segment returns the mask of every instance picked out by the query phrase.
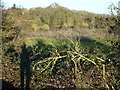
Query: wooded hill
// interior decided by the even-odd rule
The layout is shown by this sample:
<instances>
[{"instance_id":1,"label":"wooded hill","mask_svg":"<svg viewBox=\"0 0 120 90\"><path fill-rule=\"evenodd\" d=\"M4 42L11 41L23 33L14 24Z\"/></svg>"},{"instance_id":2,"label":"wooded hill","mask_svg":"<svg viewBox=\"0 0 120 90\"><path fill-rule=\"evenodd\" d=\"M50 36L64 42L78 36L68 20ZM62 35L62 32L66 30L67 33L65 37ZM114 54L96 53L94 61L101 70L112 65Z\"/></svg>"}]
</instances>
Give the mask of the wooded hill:
<instances>
[{"instance_id":1,"label":"wooded hill","mask_svg":"<svg viewBox=\"0 0 120 90\"><path fill-rule=\"evenodd\" d=\"M9 10L3 10L3 14L4 12L8 14L9 14L10 19L13 19L14 23L21 27L22 28L28 28L36 31L41 30L46 30L59 29L76 28L103 28L107 30L113 29L115 26L115 18L109 15L104 15L96 14L84 11L80 11L70 10L64 7L57 5L56 7L51 5L45 8L38 7L29 9L30 10L26 10L19 8L17 8Z\"/></svg>"},{"instance_id":2,"label":"wooded hill","mask_svg":"<svg viewBox=\"0 0 120 90\"><path fill-rule=\"evenodd\" d=\"M32 8L28 10L20 8L16 8L15 5L7 10L3 9L2 16L2 46L1 44L2 50L2 79L6 82L11 83L14 87L19 88L24 88L28 89L29 88L35 90L43 89L51 87L52 88L66 88L64 89L72 88L76 90L79 88L86 88L101 89L120 90L120 70L119 72L120 64L120 38L115 35L114 33L120 35L120 25L119 27L120 20L119 16L103 15L96 14L84 11L80 11L70 10L57 4L53 4L45 8L36 7L38 8ZM23 86L26 85L26 87Z\"/></svg>"}]
</instances>

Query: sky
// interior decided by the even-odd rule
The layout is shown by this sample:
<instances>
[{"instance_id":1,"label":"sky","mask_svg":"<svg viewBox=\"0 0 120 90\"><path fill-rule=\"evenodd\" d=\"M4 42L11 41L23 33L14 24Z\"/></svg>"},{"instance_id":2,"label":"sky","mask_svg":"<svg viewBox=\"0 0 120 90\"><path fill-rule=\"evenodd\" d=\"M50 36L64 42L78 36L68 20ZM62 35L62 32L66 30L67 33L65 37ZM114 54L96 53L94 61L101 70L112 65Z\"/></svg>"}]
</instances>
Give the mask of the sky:
<instances>
[{"instance_id":1,"label":"sky","mask_svg":"<svg viewBox=\"0 0 120 90\"><path fill-rule=\"evenodd\" d=\"M120 0L6 0L2 0L2 2L4 2L6 8L13 6L14 2L17 6L21 6L28 9L36 7L44 7L42 8L46 7L55 2L62 6L63 6L71 10L77 10L81 11L79 10L91 12L99 14L110 14L109 10L107 8L109 5L113 3L113 4L117 5L119 4L117 4L118 2L119 1L120 1Z\"/></svg>"}]
</instances>

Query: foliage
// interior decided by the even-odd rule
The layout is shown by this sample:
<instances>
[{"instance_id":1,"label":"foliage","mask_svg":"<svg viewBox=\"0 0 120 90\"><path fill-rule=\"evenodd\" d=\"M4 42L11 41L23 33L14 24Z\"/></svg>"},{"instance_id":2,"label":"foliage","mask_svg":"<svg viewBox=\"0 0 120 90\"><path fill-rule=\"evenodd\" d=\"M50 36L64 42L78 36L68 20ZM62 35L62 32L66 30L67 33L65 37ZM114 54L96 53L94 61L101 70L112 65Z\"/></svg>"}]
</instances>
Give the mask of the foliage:
<instances>
[{"instance_id":1,"label":"foliage","mask_svg":"<svg viewBox=\"0 0 120 90\"><path fill-rule=\"evenodd\" d=\"M12 24L10 20L5 20L6 18L6 16L3 16L3 24L2 22L3 35L2 34L3 38L2 36L3 41L4 42L2 43L7 42L11 40L13 40L14 36L14 26L12 26ZM11 28L11 33L10 31ZM13 32L12 33L12 31L13 31Z\"/></svg>"},{"instance_id":2,"label":"foliage","mask_svg":"<svg viewBox=\"0 0 120 90\"><path fill-rule=\"evenodd\" d=\"M96 24L97 24L97 25L94 25L97 27L98 26L98 28L105 28L104 23L105 23L108 21L102 22L101 21L102 17L104 19L106 18L101 16L102 15L96 15L99 16L101 19L93 18L97 16L94 14L86 12L83 12L72 11L66 8L59 6L60 7L53 8L49 7L45 8L38 8L30 9L29 12L29 17L30 21L32 19L37 25L42 26L43 24L47 24L51 29L58 29L71 28L75 28L86 27L84 28L90 27L92 26L91 21L92 23L93 19L95 19L94 24ZM98 25L97 23L96 22L97 21L99 21ZM85 15L83 14L85 13Z\"/></svg>"},{"instance_id":3,"label":"foliage","mask_svg":"<svg viewBox=\"0 0 120 90\"><path fill-rule=\"evenodd\" d=\"M49 25L45 24L40 28L43 30L50 30L50 29Z\"/></svg>"},{"instance_id":4,"label":"foliage","mask_svg":"<svg viewBox=\"0 0 120 90\"><path fill-rule=\"evenodd\" d=\"M12 4L14 5L10 8L12 9L16 9L16 4Z\"/></svg>"},{"instance_id":5,"label":"foliage","mask_svg":"<svg viewBox=\"0 0 120 90\"><path fill-rule=\"evenodd\" d=\"M15 49L16 49L15 44L14 44L17 37L18 37L20 30L19 31L18 27L15 26L13 20L12 22L11 18L8 13L4 13L3 11L2 15L3 13L2 20L2 48L3 46L2 51L3 57L7 58L11 57L11 61L14 57L14 55L16 59L17 57L16 58L17 54L17 53Z\"/></svg>"},{"instance_id":6,"label":"foliage","mask_svg":"<svg viewBox=\"0 0 120 90\"><path fill-rule=\"evenodd\" d=\"M109 46L107 46L98 42L93 41L86 38L84 40L79 43L78 41L76 42L73 41L69 39L70 40L66 40L70 42L69 44L67 43L66 43L65 46L63 44L62 46L63 40L61 44L61 42L59 44L58 39L57 42L55 42L51 43L53 44L47 43L43 40L47 40L47 42L50 40L44 39L40 40L34 47L33 45L32 51L34 51L34 55L33 53L31 59L36 61L33 62L34 79L38 79L39 75L42 78L48 77L52 79L55 79L60 78L57 80L60 82L58 86L56 87L62 87L62 84L64 82L63 86L68 87L73 87L73 86L77 88L81 87L84 88L86 87L85 84L82 86L80 84L85 82L82 82L81 80L81 78L85 73L86 72L90 72L88 71L96 67L98 69L98 73L100 69L101 74L99 73L100 76L102 81L102 84L99 83L97 87L96 85L96 88L100 87L109 88L113 87L114 88L119 88L118 85L119 80L115 79L112 80L112 81L108 79L113 77L110 70L113 70L117 67L112 63L116 63L119 65L120 63L118 58L120 57L118 56L119 50L117 49L116 48L115 52L113 48L115 43L111 43L111 44L108 42L114 42L114 39L110 41L110 40L107 41L107 39L99 40L98 41L102 42L105 40L106 40ZM72 77L66 77L70 79L67 81L59 81L61 79L65 78L64 75L66 76L67 75ZM72 83L68 86L65 83L69 83L69 81ZM118 48L119 48L119 41L115 41L118 42L118 44L117 48ZM114 75L117 79L118 75ZM111 66L112 64L114 68L112 69ZM89 84L86 86L90 88ZM59 46L58 47L56 43L58 43ZM116 59L118 61L113 61ZM67 45L69 46L67 47L65 47ZM89 76L84 76L86 77L88 77ZM96 70L95 73L97 73ZM44 82L44 80L41 81ZM81 82L79 82L77 81L81 81ZM116 73L118 72L117 70ZM111 56L112 54L112 58ZM78 76L82 76L80 77ZM72 81L70 81L71 79ZM114 81L114 85L113 83ZM94 85L93 87L95 87ZM82 43L84 44L81 44Z\"/></svg>"},{"instance_id":7,"label":"foliage","mask_svg":"<svg viewBox=\"0 0 120 90\"><path fill-rule=\"evenodd\" d=\"M76 35L79 38L71 39L61 34L63 38L42 37L40 36L36 38L38 39L28 40L32 38L28 33L33 33L41 29L46 31L43 32L48 32L47 30L53 29L54 30L58 29L76 28L80 29L82 26L86 29L91 28L99 28L97 29L103 28L112 29L115 25L115 28L119 28L119 20L118 16L116 17L104 15L98 15L86 12L71 11L66 8L59 6L55 8L50 7L44 8L36 8L30 9L27 13L23 14L23 10L18 8L10 11L11 12L3 12L2 28L3 32L2 31L3 47L2 53L3 55L3 78L8 81L14 82L19 86L16 82L20 82L20 74L19 70L25 68L29 70L29 73L32 73L30 87L33 89L37 89L50 87L59 88L93 88L98 89L102 88L115 89L120 89L120 79L119 75L120 57L119 52L120 54L120 42L119 38L102 38L92 39L88 37ZM26 63L24 62L20 65L22 60L30 61L32 63ZM22 65L24 66L28 64L32 64L28 67L18 67ZM119 30L115 29L118 34ZM20 20L17 20L19 16ZM16 78L17 75L17 81L15 80ZM12 80L11 78L10 74L12 76ZM34 29L33 31L30 29ZM25 42L24 44L21 42ZM76 30L72 29L70 30ZM25 74L28 75L28 73Z\"/></svg>"},{"instance_id":8,"label":"foliage","mask_svg":"<svg viewBox=\"0 0 120 90\"><path fill-rule=\"evenodd\" d=\"M110 31L111 32L119 36L120 34L120 25L119 27L120 22L120 18L119 11L120 13L120 8L118 7L113 4L109 6L110 11L111 9L111 14L113 17L112 21L113 20L114 21L114 25L110 26L112 27ZM117 12L117 15L115 15L114 11ZM118 3L119 3L119 2L118 1Z\"/></svg>"},{"instance_id":9,"label":"foliage","mask_svg":"<svg viewBox=\"0 0 120 90\"><path fill-rule=\"evenodd\" d=\"M34 8L28 9L30 10L26 12L28 13L24 13L25 11L25 10L18 8L11 10L10 15L13 19L14 17L14 22L18 22L17 18L20 17L21 17L26 20L22 22L24 22L30 24L32 25L30 26L34 26L29 29L37 30L37 31L41 29L45 29L44 28L48 30L53 29L59 29L76 28L96 28L96 29L100 28L107 29L109 31L113 31L114 33L114 30L111 30L117 28L120 26L116 27L115 28L115 23L117 24L118 19L116 19L112 16L108 15L103 15L95 14L83 11L78 11L70 10L64 7L60 6L59 6L55 8L53 8L49 6L50 7L43 8L37 7L39 8ZM117 30L116 31L117 33Z\"/></svg>"}]
</instances>

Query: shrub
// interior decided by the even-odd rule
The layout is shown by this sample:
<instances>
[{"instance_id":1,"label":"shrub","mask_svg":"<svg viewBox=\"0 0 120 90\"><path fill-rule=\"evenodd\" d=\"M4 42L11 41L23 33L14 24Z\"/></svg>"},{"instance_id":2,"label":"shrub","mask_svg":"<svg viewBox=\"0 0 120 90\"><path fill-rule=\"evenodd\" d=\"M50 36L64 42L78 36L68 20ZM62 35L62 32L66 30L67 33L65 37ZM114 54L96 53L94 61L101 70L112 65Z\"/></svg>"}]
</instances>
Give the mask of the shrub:
<instances>
[{"instance_id":1,"label":"shrub","mask_svg":"<svg viewBox=\"0 0 120 90\"><path fill-rule=\"evenodd\" d=\"M45 24L43 25L42 25L40 29L45 30L50 30L50 29L49 25Z\"/></svg>"}]
</instances>

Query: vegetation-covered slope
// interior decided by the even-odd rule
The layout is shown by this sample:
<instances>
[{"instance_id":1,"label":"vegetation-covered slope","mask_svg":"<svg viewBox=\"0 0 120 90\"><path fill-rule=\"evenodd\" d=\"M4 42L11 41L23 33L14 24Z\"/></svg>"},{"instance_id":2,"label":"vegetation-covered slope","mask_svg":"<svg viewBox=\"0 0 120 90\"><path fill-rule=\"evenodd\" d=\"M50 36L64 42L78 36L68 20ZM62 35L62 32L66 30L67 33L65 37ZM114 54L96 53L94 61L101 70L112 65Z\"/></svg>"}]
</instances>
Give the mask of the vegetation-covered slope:
<instances>
[{"instance_id":1,"label":"vegetation-covered slope","mask_svg":"<svg viewBox=\"0 0 120 90\"><path fill-rule=\"evenodd\" d=\"M17 10L13 9L9 11L12 11L10 12L12 17L15 18L12 16L16 16L16 18L22 16L20 17L24 17L24 19L33 22L34 26L33 24L33 29L38 28L38 30L43 29L44 29L44 27L48 29L58 29L63 28L61 29L66 28L74 28L89 27L93 27L93 24L95 28L105 28L105 26L110 26L111 24L111 23L107 21L111 20L113 18L108 15L99 15L83 11L74 11L74 10L72 11L66 8L61 6L57 6L56 8L52 8L51 6L44 8L43 8L37 7L39 8L32 8L28 10L16 9ZM108 25L104 25L107 23L109 23ZM102 23L101 21L102 19ZM96 22L97 20L97 24Z\"/></svg>"},{"instance_id":2,"label":"vegetation-covered slope","mask_svg":"<svg viewBox=\"0 0 120 90\"><path fill-rule=\"evenodd\" d=\"M27 10L22 9L13 7L9 10L3 10L2 28L3 32L2 38L3 42L2 56L3 60L2 59L3 67L3 80L12 83L15 87L20 88L34 89L53 88L75 88L73 89L82 88L90 88L99 89L103 88L114 89L120 89L120 74L119 70L120 66L120 39L114 35L107 33L107 30L113 32L119 31L119 27L118 23L119 17L114 17L107 15L99 15L87 12L77 11L72 11L64 7L58 6L54 8L50 6L45 8L34 8ZM26 81L23 80L26 79Z\"/></svg>"}]
</instances>

